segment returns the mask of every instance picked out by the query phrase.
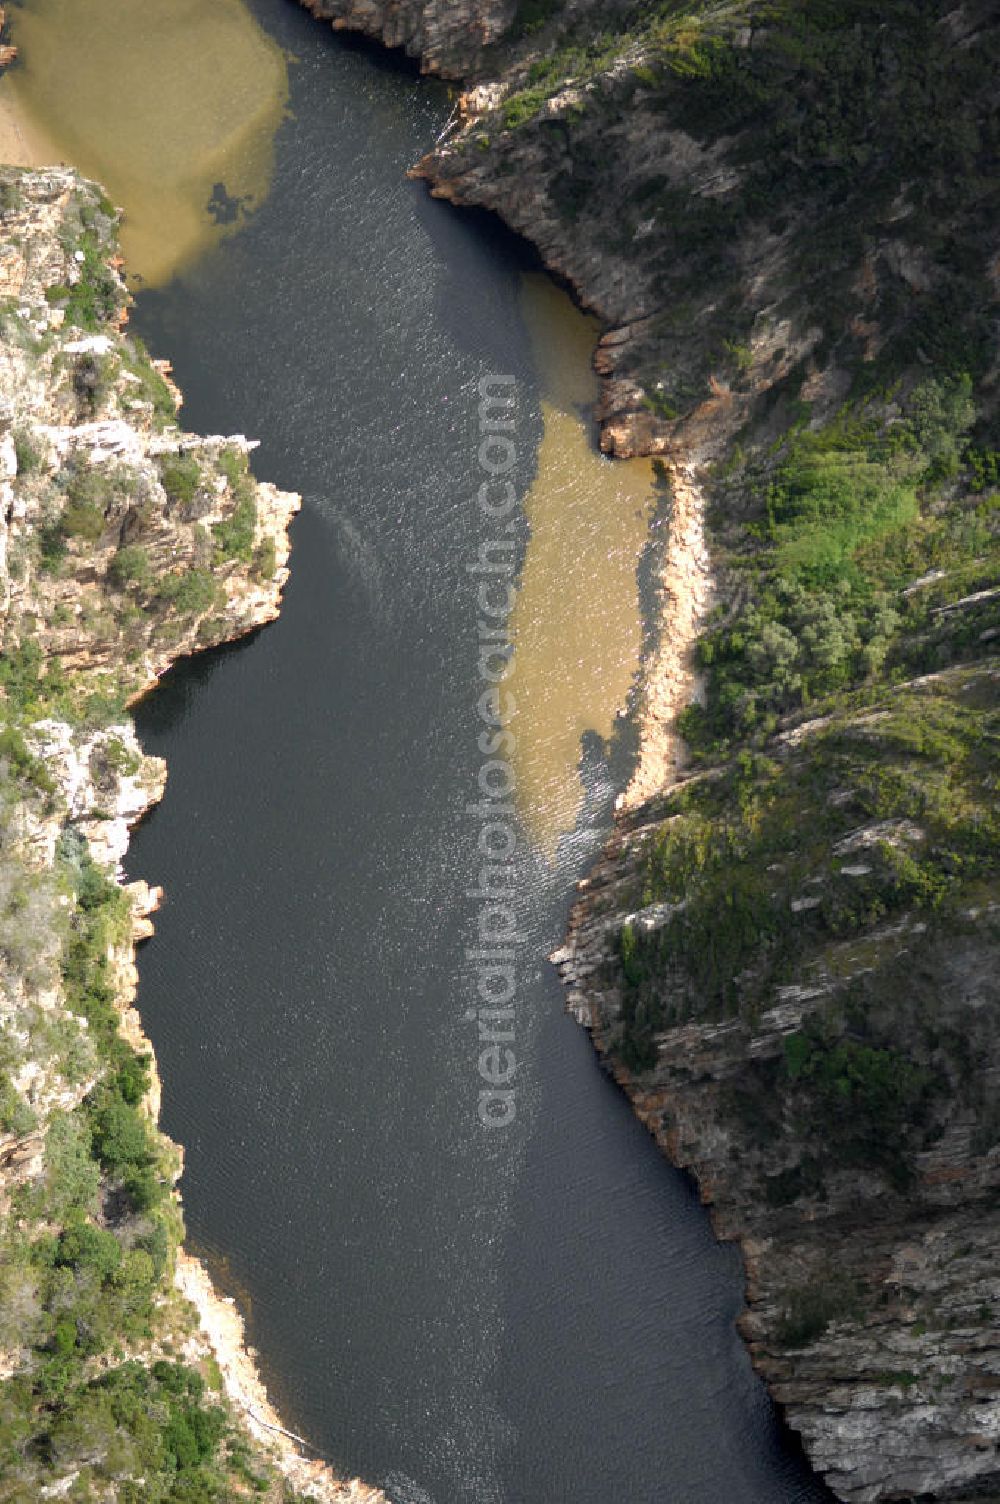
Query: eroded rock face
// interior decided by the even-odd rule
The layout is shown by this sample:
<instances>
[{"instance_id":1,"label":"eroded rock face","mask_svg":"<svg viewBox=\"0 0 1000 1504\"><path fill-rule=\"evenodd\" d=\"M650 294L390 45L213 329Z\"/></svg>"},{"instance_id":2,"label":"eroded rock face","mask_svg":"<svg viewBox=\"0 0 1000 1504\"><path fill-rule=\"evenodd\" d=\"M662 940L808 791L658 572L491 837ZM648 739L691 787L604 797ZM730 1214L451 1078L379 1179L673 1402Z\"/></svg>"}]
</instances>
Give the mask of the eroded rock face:
<instances>
[{"instance_id":1,"label":"eroded rock face","mask_svg":"<svg viewBox=\"0 0 1000 1504\"><path fill-rule=\"evenodd\" d=\"M451 78L466 77L480 66L486 49L503 35L514 16L514 0L431 0L431 4L421 0L301 0L317 19L327 21L335 28L356 31L380 41L387 47L404 49L408 56L419 59L422 70Z\"/></svg>"},{"instance_id":2,"label":"eroded rock face","mask_svg":"<svg viewBox=\"0 0 1000 1504\"><path fill-rule=\"evenodd\" d=\"M687 422L706 398L733 397L737 410L794 377L808 401L841 401L849 381L843 359L877 360L911 297L939 298L956 265L941 249L949 240L978 248L977 210L947 202L948 173L941 176L934 245L919 245L914 205L926 189L893 167L892 151L910 150L875 118L911 64L914 49L953 71L973 68L950 110L982 119L986 73L970 60L996 55L995 17L983 0L922 12L920 36L908 37L904 26L851 40L860 52L838 81L820 42L808 66L775 17L694 7L690 32L649 21L627 5L583 0L521 6L420 0L303 0L309 10L334 24L404 47L428 70L468 84L444 133L414 170L441 199L491 210L535 245L546 262L609 327L600 344L602 446L611 454L695 457ZM856 96L857 122L873 117L857 139L828 140L838 130L815 105L842 85ZM800 125L822 115L810 147L797 126L771 136L760 112L776 117L781 100L799 100ZM877 173L829 174L832 163L866 159L882 152ZM884 47L881 83L857 76ZM712 82L712 49L737 60ZM750 83L742 105L735 105L729 77ZM979 170L973 145L968 165L970 185Z\"/></svg>"},{"instance_id":3,"label":"eroded rock face","mask_svg":"<svg viewBox=\"0 0 1000 1504\"><path fill-rule=\"evenodd\" d=\"M179 656L237 636L274 618L287 575L288 525L300 500L249 477L246 458L253 446L241 435L205 439L184 433L175 423L173 394L162 372L126 334L98 327L104 314L124 316L127 295L113 263L93 264L98 235L110 236L114 225L71 172L52 170L11 180L12 207L3 211L5 273L17 296L0 352L0 554L3 561L4 644L8 652L33 644L48 666L71 681L85 672L90 694L99 684L125 700L150 684ZM94 333L67 322L67 310L95 325Z\"/></svg>"}]
</instances>

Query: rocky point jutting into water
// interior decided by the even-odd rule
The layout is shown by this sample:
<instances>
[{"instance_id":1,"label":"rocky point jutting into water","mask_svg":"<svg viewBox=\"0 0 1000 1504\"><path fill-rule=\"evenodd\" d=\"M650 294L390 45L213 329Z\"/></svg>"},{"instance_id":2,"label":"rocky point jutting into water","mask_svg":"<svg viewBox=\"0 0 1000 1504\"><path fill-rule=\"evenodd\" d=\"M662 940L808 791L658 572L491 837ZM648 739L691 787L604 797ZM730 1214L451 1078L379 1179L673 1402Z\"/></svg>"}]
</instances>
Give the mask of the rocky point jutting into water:
<instances>
[{"instance_id":1,"label":"rocky point jutting into water","mask_svg":"<svg viewBox=\"0 0 1000 1504\"><path fill-rule=\"evenodd\" d=\"M739 1239L746 1259L748 1310L741 1323L755 1361L816 1465L842 1500L985 1498L1000 1487L997 940L997 333L996 16L987 3L814 6L797 2L661 8L536 0L497 4L305 0L314 15L406 48L426 69L466 82L450 128L415 170L440 198L491 209L531 241L609 327L597 347L603 448L615 455L662 455L676 503L661 585L661 640L647 667L640 761L613 842L581 891L559 964L572 1008L665 1153L693 1171L721 1235Z\"/></svg>"},{"instance_id":2,"label":"rocky point jutting into water","mask_svg":"<svg viewBox=\"0 0 1000 1504\"><path fill-rule=\"evenodd\" d=\"M116 214L97 188L64 168L29 172L0 173L0 553L3 637L0 773L4 814L0 856L0 1024L0 1445L5 1499L29 1502L43 1497L132 1498L302 1497L375 1503L381 1493L335 1480L323 1464L302 1455L267 1403L232 1303L217 1297L203 1268L180 1249L179 1150L156 1128L160 1084L134 1003L136 942L151 934L158 891L120 881L130 827L162 796L167 768L140 749L126 708L179 657L240 636L275 618L287 572L288 526L300 499L252 478L245 438L188 435L176 425L177 389L124 326L127 302L115 243Z\"/></svg>"}]
</instances>

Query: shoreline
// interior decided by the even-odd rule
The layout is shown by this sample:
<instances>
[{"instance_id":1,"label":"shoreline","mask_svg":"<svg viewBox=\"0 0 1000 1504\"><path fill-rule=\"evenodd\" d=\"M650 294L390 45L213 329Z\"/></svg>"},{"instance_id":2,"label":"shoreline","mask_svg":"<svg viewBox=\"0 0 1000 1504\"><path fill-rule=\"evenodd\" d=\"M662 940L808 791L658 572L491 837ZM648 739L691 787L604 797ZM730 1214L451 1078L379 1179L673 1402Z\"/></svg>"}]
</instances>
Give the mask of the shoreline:
<instances>
[{"instance_id":1,"label":"shoreline","mask_svg":"<svg viewBox=\"0 0 1000 1504\"><path fill-rule=\"evenodd\" d=\"M340 1479L321 1457L305 1457L301 1448L314 1449L312 1443L286 1427L269 1398L257 1364L257 1352L246 1342L245 1319L235 1300L219 1292L204 1261L185 1249L183 1241L177 1251L173 1287L196 1310L200 1341L190 1338L192 1359L204 1358L207 1348L218 1364L226 1395L253 1440L268 1452L283 1477L306 1497L324 1504L386 1504L385 1493L356 1479ZM116 879L133 902L133 933L117 968L117 1001L120 1033L132 1046L147 1051L150 1058L150 1084L143 1106L158 1132L162 1086L154 1049L142 1023L136 948L155 934L151 916L162 899L163 889L141 880L125 884L122 873L123 849L117 862ZM290 543L287 530L301 503L297 496L292 504L279 507L275 492L275 574L272 588L264 593L247 625L237 625L217 646L249 636L277 618L289 572ZM166 785L167 767L160 760L161 776L150 789L148 800L128 821L128 833L161 801ZM191 652L182 651L166 665L155 664L156 674L128 703L154 692L163 673ZM171 388L180 407L183 397L174 383ZM183 1145L176 1145L180 1155L179 1181L183 1166ZM174 1194L181 1208L184 1202L175 1185Z\"/></svg>"},{"instance_id":2,"label":"shoreline","mask_svg":"<svg viewBox=\"0 0 1000 1504\"><path fill-rule=\"evenodd\" d=\"M10 87L3 87L8 75L0 58L0 148L0 164L31 169L64 164L64 158L42 129L38 127L24 109Z\"/></svg>"},{"instance_id":3,"label":"shoreline","mask_svg":"<svg viewBox=\"0 0 1000 1504\"><path fill-rule=\"evenodd\" d=\"M692 646L711 602L712 582L704 530L704 499L695 462L676 460L669 453L662 455L670 470L672 502L667 541L656 585L659 623L655 646L647 661L640 663L639 754L630 782L617 803L621 811L635 808L682 771L685 753L674 723L677 715L697 692L697 677L692 660ZM277 1454L279 1468L292 1485L326 1504L381 1504L385 1494L357 1480L341 1482L321 1459L305 1457L300 1449L311 1444L285 1426L270 1401L236 1301L217 1290L206 1263L180 1248L173 1285L196 1310L201 1334L218 1363L226 1394L256 1442ZM53 155L42 133L35 129L11 90L0 90L0 155L23 167L39 166ZM132 991L122 1011L122 1031L134 1044L145 1038ZM149 1115L155 1124L158 1119L160 1087L152 1047L144 1042L153 1060ZM155 903L140 904L132 961L136 942L153 934L149 914ZM601 445L617 457L656 449L655 445L625 443L620 439L613 445ZM590 357L604 392L606 374L595 359L611 326L606 319ZM140 693L151 692L157 682L154 678ZM613 427L607 420L600 425L606 433ZM579 298L582 289L569 278ZM254 622L253 630L270 616Z\"/></svg>"},{"instance_id":4,"label":"shoreline","mask_svg":"<svg viewBox=\"0 0 1000 1504\"><path fill-rule=\"evenodd\" d=\"M246 1341L245 1320L233 1298L219 1293L204 1262L181 1248L178 1253L173 1285L198 1313L200 1333L208 1344L221 1372L224 1391L256 1443L273 1454L276 1466L291 1485L320 1504L385 1504L385 1495L380 1489L364 1484L360 1479L340 1480L321 1457L309 1458L303 1455L302 1447L312 1449L312 1444L284 1426L269 1398L256 1362L256 1352Z\"/></svg>"},{"instance_id":5,"label":"shoreline","mask_svg":"<svg viewBox=\"0 0 1000 1504\"><path fill-rule=\"evenodd\" d=\"M282 1476L305 1497L321 1504L387 1504L384 1492L357 1479L340 1479L309 1440L287 1427L269 1397L258 1364L258 1354L246 1339L245 1318L235 1299L220 1292L205 1261L185 1248L186 1237L177 1250L172 1286L197 1314L197 1333L184 1343L184 1355L195 1364L211 1354L219 1368L224 1392L252 1439L266 1451ZM134 1049L148 1054L150 1061L149 1087L142 1107L158 1132L162 1087L154 1047L144 1029L137 997L139 982L136 954L137 944L154 937L152 915L159 906L164 890L140 880L124 883L121 872L124 850L118 859L117 880L132 903L132 935L116 959L116 994L120 1033ZM166 764L160 763L161 776L150 786L148 800L129 822L128 833L160 802L166 785ZM248 628L251 633L275 618L275 612ZM183 1170L183 1145L175 1145L180 1157L179 1180ZM175 1182L174 1195L182 1209L184 1203ZM143 694L155 690L155 681ZM317 1454L309 1458L303 1449Z\"/></svg>"},{"instance_id":6,"label":"shoreline","mask_svg":"<svg viewBox=\"0 0 1000 1504\"><path fill-rule=\"evenodd\" d=\"M302 498L252 476L247 457L254 446L242 436L188 434L164 408L181 394L126 341L122 328L128 303L113 216L102 211L98 188L67 167L25 172L7 169L4 186L16 186L16 230L7 237L6 275L24 302L18 317L34 333L48 336L40 351L25 339L4 342L8 423L22 436L23 454L6 430L0 456L4 514L0 521L0 562L7 564L9 544L25 562L7 575L7 596L0 606L7 648L20 648L25 620L41 661L70 664L75 692L108 693L110 668L114 692L126 706L150 691L178 659L248 635L277 617L288 576L289 528ZM113 1097L144 1137L164 1201L180 1224L182 1150L158 1129L161 1080L141 1015L136 947L151 936L161 890L143 880L127 881L123 866L132 830L162 798L167 779L163 760L142 752L126 709L93 728L77 718L76 700L70 705L12 707L25 716L25 756L43 779L36 799L26 794L11 849L38 883L53 881L63 840L78 841L104 882L116 885L124 901L90 941L109 1021L98 1026L126 1043L128 1060L149 1056L148 1077L141 1095ZM192 1367L217 1363L232 1420L269 1472L274 1469L299 1496L328 1504L385 1504L385 1494L357 1480L340 1480L322 1459L303 1454L310 1443L285 1426L269 1399L237 1306L217 1292L207 1267L188 1253L168 1234L162 1275L149 1259L149 1300L164 1320L129 1338L130 1357L149 1368L179 1340ZM82 546L72 534L58 572L33 567L28 548L48 514L50 478L83 472L104 479L104 465L127 464L130 492L147 498L140 553L150 574L180 564L178 579L212 587L184 606L141 590L126 623L132 632L126 654L118 614L92 609L111 580L131 502L100 491L100 531ZM26 1126L3 1126L0 1210L7 1211L14 1188L42 1176L52 1113L74 1114L108 1071L109 1054L96 1045L80 1069L67 1065L69 1041L61 1053L29 1051L11 1088L25 1104ZM79 284L83 255L66 232L68 213L88 214L107 293L96 332L80 335L45 291ZM37 980L17 961L8 964L5 1027L20 1011L61 1016L83 1038L92 1024L62 970ZM68 354L91 360L96 353L116 360L101 405L91 412L59 406L53 372ZM195 530L229 523L247 495L252 502L252 532L243 554L228 553L198 573ZM195 522L171 502L161 468L170 461L194 468L204 503ZM113 1184L115 1171L95 1156L95 1187ZM218 469L225 453L237 480Z\"/></svg>"},{"instance_id":7,"label":"shoreline","mask_svg":"<svg viewBox=\"0 0 1000 1504\"><path fill-rule=\"evenodd\" d=\"M672 500L667 537L656 584L657 634L651 654L641 663L639 702L637 707L638 745L636 764L627 786L616 800L616 819L641 807L651 798L669 791L683 774L687 764L687 748L677 728L677 716L702 694L702 679L694 660L694 647L713 603L715 585L705 526L706 499L695 462L667 461Z\"/></svg>"}]
</instances>

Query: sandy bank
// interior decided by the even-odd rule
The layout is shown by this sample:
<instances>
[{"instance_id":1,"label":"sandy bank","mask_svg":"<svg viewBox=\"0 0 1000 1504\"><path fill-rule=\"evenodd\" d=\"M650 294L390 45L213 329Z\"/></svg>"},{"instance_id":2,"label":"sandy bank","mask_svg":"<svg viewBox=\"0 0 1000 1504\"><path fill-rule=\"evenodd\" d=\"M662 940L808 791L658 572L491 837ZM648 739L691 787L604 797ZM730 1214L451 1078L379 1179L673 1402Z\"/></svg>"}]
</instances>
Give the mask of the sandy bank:
<instances>
[{"instance_id":1,"label":"sandy bank","mask_svg":"<svg viewBox=\"0 0 1000 1504\"><path fill-rule=\"evenodd\" d=\"M676 726L677 716L689 703L701 697L702 688L694 657L694 646L711 606L713 590L711 564L705 533L705 496L694 463L678 463L669 467L673 501L668 534L657 585L659 632L656 648L644 668L639 726L639 756L633 776L619 803L619 809L632 810L673 783L684 769L687 752Z\"/></svg>"},{"instance_id":2,"label":"sandy bank","mask_svg":"<svg viewBox=\"0 0 1000 1504\"><path fill-rule=\"evenodd\" d=\"M61 163L65 157L39 127L31 120L20 106L7 78L0 76L0 162L16 166L37 167Z\"/></svg>"}]
</instances>

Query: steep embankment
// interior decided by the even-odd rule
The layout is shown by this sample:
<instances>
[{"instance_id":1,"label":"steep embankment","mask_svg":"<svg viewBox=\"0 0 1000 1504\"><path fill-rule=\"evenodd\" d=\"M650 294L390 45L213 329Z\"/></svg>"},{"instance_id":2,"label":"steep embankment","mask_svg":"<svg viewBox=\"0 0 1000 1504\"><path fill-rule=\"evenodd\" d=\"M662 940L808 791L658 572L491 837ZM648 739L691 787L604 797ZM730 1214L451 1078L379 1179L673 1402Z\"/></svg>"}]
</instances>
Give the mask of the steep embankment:
<instances>
[{"instance_id":1,"label":"steep embankment","mask_svg":"<svg viewBox=\"0 0 1000 1504\"><path fill-rule=\"evenodd\" d=\"M120 886L129 829L161 796L167 769L139 749L126 706L182 655L233 639L274 618L287 574L288 526L299 498L253 480L244 438L199 438L180 431L169 377L123 329L126 296L116 260L114 211L96 188L67 170L0 173L0 772L0 1498L28 1503L42 1497L197 1501L254 1494L277 1500L296 1490L333 1504L381 1499L359 1484L341 1484L282 1432L243 1344L239 1317L180 1248L179 1151L156 1128L160 1084L136 1010L134 944L149 934L158 894L140 883Z\"/></svg>"},{"instance_id":2,"label":"steep embankment","mask_svg":"<svg viewBox=\"0 0 1000 1504\"><path fill-rule=\"evenodd\" d=\"M666 1153L693 1170L723 1235L740 1238L747 1258L749 1311L743 1322L756 1361L817 1465L842 1499L966 1499L1000 1487L1000 1291L995 1266L1000 1138L997 1036L997 486L998 138L993 92L998 46L994 7L969 3L650 5L522 0L520 6L312 0L313 12L381 38L468 85L450 128L416 170L440 198L491 209L529 240L609 326L597 349L603 445L610 454L658 453L675 483L675 517L664 564L661 642L648 667L642 758L615 841L582 892L560 963L577 1014ZM671 787L686 758L693 776Z\"/></svg>"}]
</instances>

